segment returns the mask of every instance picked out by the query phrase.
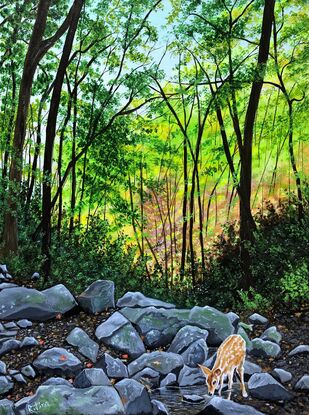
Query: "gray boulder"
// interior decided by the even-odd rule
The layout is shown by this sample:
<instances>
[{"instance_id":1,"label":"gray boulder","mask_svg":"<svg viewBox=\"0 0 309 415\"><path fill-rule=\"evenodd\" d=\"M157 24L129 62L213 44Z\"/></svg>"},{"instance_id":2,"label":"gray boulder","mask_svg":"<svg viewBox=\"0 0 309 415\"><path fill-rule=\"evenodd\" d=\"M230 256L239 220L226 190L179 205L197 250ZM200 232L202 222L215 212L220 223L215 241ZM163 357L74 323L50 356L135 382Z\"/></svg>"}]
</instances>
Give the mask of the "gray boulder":
<instances>
[{"instance_id":1,"label":"gray boulder","mask_svg":"<svg viewBox=\"0 0 309 415\"><path fill-rule=\"evenodd\" d=\"M292 379L292 374L289 372L285 370L279 368L275 368L271 373L272 376L281 383L286 383L291 381Z\"/></svg>"},{"instance_id":2,"label":"gray boulder","mask_svg":"<svg viewBox=\"0 0 309 415\"><path fill-rule=\"evenodd\" d=\"M186 366L184 366L181 370L178 377L178 383L180 387L192 386L197 385L204 385L205 383L205 377L202 372L199 368L193 368Z\"/></svg>"},{"instance_id":3,"label":"gray boulder","mask_svg":"<svg viewBox=\"0 0 309 415\"><path fill-rule=\"evenodd\" d=\"M249 337L243 327L240 326L237 331L237 335L238 334L245 340L246 344L246 350L249 351L252 349L252 343Z\"/></svg>"},{"instance_id":4,"label":"gray boulder","mask_svg":"<svg viewBox=\"0 0 309 415\"><path fill-rule=\"evenodd\" d=\"M43 382L41 386L46 385L44 386L55 385L64 385L68 387L73 387L73 385L67 380L61 377L52 377Z\"/></svg>"},{"instance_id":5,"label":"gray boulder","mask_svg":"<svg viewBox=\"0 0 309 415\"><path fill-rule=\"evenodd\" d=\"M148 393L143 385L133 379L124 379L115 385L116 390L117 390L124 405L126 415L153 415L152 409L153 407Z\"/></svg>"},{"instance_id":6,"label":"gray boulder","mask_svg":"<svg viewBox=\"0 0 309 415\"><path fill-rule=\"evenodd\" d=\"M25 366L21 369L21 373L27 377L32 379L36 377L36 373L32 366L31 365L27 365Z\"/></svg>"},{"instance_id":7,"label":"gray boulder","mask_svg":"<svg viewBox=\"0 0 309 415\"><path fill-rule=\"evenodd\" d=\"M167 303L160 300L155 299L144 296L141 292L127 292L124 296L119 299L117 303L117 307L141 307L143 308L152 306L161 308L170 309L175 308L174 304Z\"/></svg>"},{"instance_id":8,"label":"gray boulder","mask_svg":"<svg viewBox=\"0 0 309 415\"><path fill-rule=\"evenodd\" d=\"M126 365L119 359L118 358L114 358L107 353L105 353L101 359L97 361L96 365L95 366L103 369L106 374L107 374L109 378L118 379L128 378L128 373Z\"/></svg>"},{"instance_id":9,"label":"gray boulder","mask_svg":"<svg viewBox=\"0 0 309 415\"><path fill-rule=\"evenodd\" d=\"M7 369L6 364L2 361L0 359L0 375L5 375L7 373Z\"/></svg>"},{"instance_id":10,"label":"gray boulder","mask_svg":"<svg viewBox=\"0 0 309 415\"><path fill-rule=\"evenodd\" d=\"M247 360L245 360L244 367L244 377L245 381L248 381L251 376L255 373L262 373L262 368L258 365L254 363Z\"/></svg>"},{"instance_id":11,"label":"gray boulder","mask_svg":"<svg viewBox=\"0 0 309 415\"><path fill-rule=\"evenodd\" d=\"M92 386L111 386L111 382L110 381L102 369L94 368L90 368L92 369L85 369L80 372L76 377L74 381L74 387L79 388L88 388Z\"/></svg>"},{"instance_id":12,"label":"gray boulder","mask_svg":"<svg viewBox=\"0 0 309 415\"><path fill-rule=\"evenodd\" d=\"M235 330L235 334L237 332L239 321L240 323L240 318L236 313L232 312L229 312L225 315L228 317L232 324Z\"/></svg>"},{"instance_id":13,"label":"gray boulder","mask_svg":"<svg viewBox=\"0 0 309 415\"><path fill-rule=\"evenodd\" d=\"M295 388L295 390L305 391L309 391L309 375L304 375L296 384L294 388Z\"/></svg>"},{"instance_id":14,"label":"gray boulder","mask_svg":"<svg viewBox=\"0 0 309 415\"><path fill-rule=\"evenodd\" d=\"M15 322L7 322L9 323L4 323L4 328L8 330L13 330L18 329L18 328Z\"/></svg>"},{"instance_id":15,"label":"gray boulder","mask_svg":"<svg viewBox=\"0 0 309 415\"><path fill-rule=\"evenodd\" d=\"M38 388L35 395L29 398L25 398L19 401L15 405L16 415L49 415L53 414L62 415L74 414L83 415L125 415L124 407L118 394L114 388L110 386L96 386L85 389L80 389L62 385L45 385Z\"/></svg>"},{"instance_id":16,"label":"gray boulder","mask_svg":"<svg viewBox=\"0 0 309 415\"><path fill-rule=\"evenodd\" d=\"M207 368L212 369L212 367L213 367L217 357L217 352L216 352L204 362L203 365L204 366L209 367Z\"/></svg>"},{"instance_id":17,"label":"gray boulder","mask_svg":"<svg viewBox=\"0 0 309 415\"><path fill-rule=\"evenodd\" d=\"M13 389L14 385L13 382L10 381L8 377L4 376L0 376L0 396L6 394Z\"/></svg>"},{"instance_id":18,"label":"gray boulder","mask_svg":"<svg viewBox=\"0 0 309 415\"><path fill-rule=\"evenodd\" d=\"M30 347L34 347L39 345L39 342L35 338L31 336L32 337L27 336L21 341L20 348Z\"/></svg>"},{"instance_id":19,"label":"gray boulder","mask_svg":"<svg viewBox=\"0 0 309 415\"><path fill-rule=\"evenodd\" d=\"M166 375L169 373L174 373L178 374L180 370L184 365L183 360L181 356L177 354L165 352L156 351L151 353L146 353L141 356L132 362L128 366L128 370L129 376L133 376L133 375L147 367L155 370L162 375Z\"/></svg>"},{"instance_id":20,"label":"gray boulder","mask_svg":"<svg viewBox=\"0 0 309 415\"><path fill-rule=\"evenodd\" d=\"M63 314L73 309L77 304L76 300L67 288L62 284L57 285L42 291L47 300L50 307L55 310L56 314Z\"/></svg>"},{"instance_id":21,"label":"gray boulder","mask_svg":"<svg viewBox=\"0 0 309 415\"><path fill-rule=\"evenodd\" d=\"M4 282L2 283L0 283L0 290L5 290L3 289L18 287L18 285L17 284Z\"/></svg>"},{"instance_id":22,"label":"gray boulder","mask_svg":"<svg viewBox=\"0 0 309 415\"><path fill-rule=\"evenodd\" d=\"M191 310L189 318L190 322L195 325L204 329L208 330L209 334L207 341L207 344L211 346L217 346L221 344L228 336L234 333L234 328L230 320L227 315L219 311L212 307L207 306L205 307L200 307L196 306Z\"/></svg>"},{"instance_id":23,"label":"gray boulder","mask_svg":"<svg viewBox=\"0 0 309 415\"><path fill-rule=\"evenodd\" d=\"M94 313L101 312L110 308L115 308L114 291L115 291L114 282L109 280L97 280L90 285L78 298L78 302L82 309L84 309L86 312L94 314Z\"/></svg>"},{"instance_id":24,"label":"gray boulder","mask_svg":"<svg viewBox=\"0 0 309 415\"><path fill-rule=\"evenodd\" d=\"M281 349L279 345L270 341L266 341L259 338L256 338L252 340L252 347L250 351L249 352L252 356L259 357L274 357L278 356L281 352Z\"/></svg>"},{"instance_id":25,"label":"gray boulder","mask_svg":"<svg viewBox=\"0 0 309 415\"><path fill-rule=\"evenodd\" d=\"M153 399L152 401L151 399L152 406L153 406L152 410L153 410L152 414L155 415L169 415L169 414L168 410L162 402Z\"/></svg>"},{"instance_id":26,"label":"gray boulder","mask_svg":"<svg viewBox=\"0 0 309 415\"><path fill-rule=\"evenodd\" d=\"M275 326L271 326L263 332L263 334L259 337L264 340L268 340L274 342L278 344L280 343L282 339L282 335L280 334Z\"/></svg>"},{"instance_id":27,"label":"gray boulder","mask_svg":"<svg viewBox=\"0 0 309 415\"><path fill-rule=\"evenodd\" d=\"M186 365L192 367L197 367L199 363L200 364L204 363L206 361L208 353L208 348L206 343L204 339L199 339L194 342L181 354Z\"/></svg>"},{"instance_id":28,"label":"gray boulder","mask_svg":"<svg viewBox=\"0 0 309 415\"><path fill-rule=\"evenodd\" d=\"M0 400L0 415L13 415L15 414L14 410L14 406L13 402L7 399L3 399L5 400Z\"/></svg>"},{"instance_id":29,"label":"gray boulder","mask_svg":"<svg viewBox=\"0 0 309 415\"><path fill-rule=\"evenodd\" d=\"M12 375L13 379L19 383L26 384L27 384L27 381L21 373L17 373L17 374Z\"/></svg>"},{"instance_id":30,"label":"gray boulder","mask_svg":"<svg viewBox=\"0 0 309 415\"><path fill-rule=\"evenodd\" d=\"M169 352L181 354L194 342L201 339L206 341L208 336L208 331L195 326L187 325L178 331L171 344L168 350Z\"/></svg>"},{"instance_id":31,"label":"gray boulder","mask_svg":"<svg viewBox=\"0 0 309 415\"><path fill-rule=\"evenodd\" d=\"M34 272L31 277L32 280L36 282L37 281L40 279L40 274L38 272Z\"/></svg>"},{"instance_id":32,"label":"gray boulder","mask_svg":"<svg viewBox=\"0 0 309 415\"><path fill-rule=\"evenodd\" d=\"M63 348L59 348L55 347L45 351L39 355L33 363L34 367L41 373L49 373L54 375L67 376L74 376L78 374L83 366L80 360L75 356Z\"/></svg>"},{"instance_id":33,"label":"gray boulder","mask_svg":"<svg viewBox=\"0 0 309 415\"><path fill-rule=\"evenodd\" d=\"M275 401L283 400L284 401L293 399L293 394L286 389L268 373L256 373L251 376L248 383L248 388L250 395L256 398L264 400Z\"/></svg>"},{"instance_id":34,"label":"gray boulder","mask_svg":"<svg viewBox=\"0 0 309 415\"><path fill-rule=\"evenodd\" d=\"M141 309L125 308L121 310L121 313L127 317L137 328L138 332L142 335L146 345L149 349L153 349L170 344L178 331L184 326L188 324L188 320L184 320L184 316L189 316L189 310L185 310L186 314L183 310L157 308L153 307L146 307L148 308Z\"/></svg>"},{"instance_id":35,"label":"gray boulder","mask_svg":"<svg viewBox=\"0 0 309 415\"><path fill-rule=\"evenodd\" d=\"M32 327L33 323L32 325L32 322L26 319L22 319L22 320L17 321L17 325L21 328L25 329L26 328Z\"/></svg>"},{"instance_id":36,"label":"gray boulder","mask_svg":"<svg viewBox=\"0 0 309 415\"><path fill-rule=\"evenodd\" d=\"M66 340L70 345L75 346L78 348L79 353L88 358L93 362L96 362L97 357L99 349L99 345L89 337L87 333L83 330L77 327L70 332L71 333L67 336Z\"/></svg>"},{"instance_id":37,"label":"gray boulder","mask_svg":"<svg viewBox=\"0 0 309 415\"><path fill-rule=\"evenodd\" d=\"M146 352L143 342L137 332L129 321L123 315L116 311L111 317L103 323L97 328L95 333L96 337L106 345L111 347L120 352L128 353L130 357L135 358L141 355Z\"/></svg>"},{"instance_id":38,"label":"gray boulder","mask_svg":"<svg viewBox=\"0 0 309 415\"><path fill-rule=\"evenodd\" d=\"M74 298L67 288L61 284L58 285L41 292L33 289L22 287L17 287L6 289L0 291L0 319L7 320L17 319L21 318L40 321L50 319L54 317L58 314L63 314L76 306L77 304Z\"/></svg>"},{"instance_id":39,"label":"gray boulder","mask_svg":"<svg viewBox=\"0 0 309 415\"><path fill-rule=\"evenodd\" d=\"M150 368L144 368L143 370L135 374L132 378L147 387L154 389L159 387L160 377L160 373Z\"/></svg>"},{"instance_id":40,"label":"gray boulder","mask_svg":"<svg viewBox=\"0 0 309 415\"><path fill-rule=\"evenodd\" d=\"M20 348L21 342L17 340L13 339L8 339L10 340L7 340L2 343L0 343L0 356L1 356L12 351L12 350L16 350Z\"/></svg>"},{"instance_id":41,"label":"gray boulder","mask_svg":"<svg viewBox=\"0 0 309 415\"><path fill-rule=\"evenodd\" d=\"M177 378L175 374L173 373L169 373L164 377L160 383L160 388L166 387L173 386L177 384Z\"/></svg>"},{"instance_id":42,"label":"gray boulder","mask_svg":"<svg viewBox=\"0 0 309 415\"><path fill-rule=\"evenodd\" d=\"M5 264L0 264L0 272L5 275L6 274L8 273L7 265Z\"/></svg>"},{"instance_id":43,"label":"gray boulder","mask_svg":"<svg viewBox=\"0 0 309 415\"><path fill-rule=\"evenodd\" d=\"M255 313L250 316L249 317L249 322L253 324L254 325L261 325L263 326L268 324L268 319L261 315L257 313Z\"/></svg>"},{"instance_id":44,"label":"gray boulder","mask_svg":"<svg viewBox=\"0 0 309 415\"><path fill-rule=\"evenodd\" d=\"M288 356L294 356L300 354L305 354L309 353L309 345L299 345L291 351L289 352Z\"/></svg>"},{"instance_id":45,"label":"gray boulder","mask_svg":"<svg viewBox=\"0 0 309 415\"><path fill-rule=\"evenodd\" d=\"M243 328L245 330L251 332L253 331L253 324L248 324L243 322L239 322L238 326Z\"/></svg>"},{"instance_id":46,"label":"gray boulder","mask_svg":"<svg viewBox=\"0 0 309 415\"><path fill-rule=\"evenodd\" d=\"M264 415L253 407L246 405L242 405L232 401L215 396L209 400L205 407L202 411L197 414L200 415Z\"/></svg>"},{"instance_id":47,"label":"gray boulder","mask_svg":"<svg viewBox=\"0 0 309 415\"><path fill-rule=\"evenodd\" d=\"M190 403L200 403L205 401L205 398L201 396L194 394L190 395L183 395L183 400Z\"/></svg>"}]
</instances>

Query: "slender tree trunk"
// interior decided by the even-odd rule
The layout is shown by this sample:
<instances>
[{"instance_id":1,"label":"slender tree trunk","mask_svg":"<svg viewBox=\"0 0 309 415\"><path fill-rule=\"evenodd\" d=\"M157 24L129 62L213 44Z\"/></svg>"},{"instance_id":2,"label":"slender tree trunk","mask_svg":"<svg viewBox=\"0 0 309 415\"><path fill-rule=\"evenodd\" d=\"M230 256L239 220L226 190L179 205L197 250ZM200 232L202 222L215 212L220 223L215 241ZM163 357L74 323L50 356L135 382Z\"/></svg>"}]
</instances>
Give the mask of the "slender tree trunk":
<instances>
[{"instance_id":1,"label":"slender tree trunk","mask_svg":"<svg viewBox=\"0 0 309 415\"><path fill-rule=\"evenodd\" d=\"M76 141L77 119L77 87L74 91L73 102L73 130L72 151L72 155L71 159L73 163L72 167L72 171L71 176L72 174L71 196L71 207L70 218L69 233L72 234L74 229L75 205L76 207L76 160L75 162L76 156Z\"/></svg>"},{"instance_id":2,"label":"slender tree trunk","mask_svg":"<svg viewBox=\"0 0 309 415\"><path fill-rule=\"evenodd\" d=\"M85 191L86 174L87 162L87 151L84 156L83 168L82 177L81 193L80 197L79 208L78 221L80 227L81 225L81 216L82 212L84 195Z\"/></svg>"},{"instance_id":3,"label":"slender tree trunk","mask_svg":"<svg viewBox=\"0 0 309 415\"><path fill-rule=\"evenodd\" d=\"M52 211L51 190L52 182L51 184L52 166L53 150L56 131L57 116L60 103L61 93L63 83L66 69L69 62L70 55L81 11L83 4L83 0L75 0L72 9L72 17L64 45L63 51L55 80L53 92L51 100L48 118L46 130L46 139L44 157L44 164L43 168L44 176L43 184L42 225L42 230L43 234L42 241L42 253L45 257L43 272L46 279L50 273L51 263L50 249L51 245L51 217Z\"/></svg>"},{"instance_id":4,"label":"slender tree trunk","mask_svg":"<svg viewBox=\"0 0 309 415\"><path fill-rule=\"evenodd\" d=\"M188 159L187 138L188 137L184 136L183 147L183 165L184 181L182 209L182 238L181 257L180 276L183 281L185 271L186 256L187 248L187 208L188 186Z\"/></svg>"},{"instance_id":5,"label":"slender tree trunk","mask_svg":"<svg viewBox=\"0 0 309 415\"><path fill-rule=\"evenodd\" d=\"M252 217L251 210L251 196L252 174L252 146L255 121L265 74L266 70L266 66L268 58L274 13L275 0L265 0L265 4L264 8L258 59L255 78L252 85L250 96L245 119L243 143L241 154L241 164L240 181L239 186L241 195L240 204L240 228L241 250L241 259L243 274L241 285L247 291L252 284L251 263L250 254L246 243L253 240L253 234L255 227L255 223Z\"/></svg>"},{"instance_id":6,"label":"slender tree trunk","mask_svg":"<svg viewBox=\"0 0 309 415\"><path fill-rule=\"evenodd\" d=\"M3 163L2 178L5 179L7 178L8 170L9 153L10 153L9 149L11 141L12 135L11 126L13 125L15 112L16 88L16 75L14 66L14 62L12 60L11 65L12 89L12 104L8 126L9 126L6 137L5 144L4 162Z\"/></svg>"},{"instance_id":7,"label":"slender tree trunk","mask_svg":"<svg viewBox=\"0 0 309 415\"><path fill-rule=\"evenodd\" d=\"M171 266L171 273L170 285L173 286L174 265L174 258L173 237L173 228L171 214L171 180L169 185L169 180L167 176L166 180L166 184L167 202L167 212L169 227L170 248Z\"/></svg>"},{"instance_id":8,"label":"slender tree trunk","mask_svg":"<svg viewBox=\"0 0 309 415\"><path fill-rule=\"evenodd\" d=\"M191 271L192 281L192 285L195 286L196 282L196 261L194 247L194 238L193 234L194 222L194 210L195 188L195 182L196 176L195 171L196 165L196 161L194 161L194 167L192 172L191 187L190 195L189 208L189 213L190 217L189 224L189 239L190 255Z\"/></svg>"},{"instance_id":9,"label":"slender tree trunk","mask_svg":"<svg viewBox=\"0 0 309 415\"><path fill-rule=\"evenodd\" d=\"M289 152L290 160L294 175L296 184L298 203L298 218L300 222L303 218L304 216L303 203L303 199L301 187L301 180L298 171L297 167L294 153L293 136L293 104L291 100L288 100L289 116Z\"/></svg>"},{"instance_id":10,"label":"slender tree trunk","mask_svg":"<svg viewBox=\"0 0 309 415\"><path fill-rule=\"evenodd\" d=\"M42 140L42 113L44 105L51 91L51 86L49 86L45 92L40 102L39 109L38 108L37 127L36 141L33 160L32 164L30 184L29 185L27 196L27 205L29 205L32 197L36 179L38 163L38 159L40 154L40 148Z\"/></svg>"},{"instance_id":11,"label":"slender tree trunk","mask_svg":"<svg viewBox=\"0 0 309 415\"><path fill-rule=\"evenodd\" d=\"M196 174L197 189L198 197L199 218L199 237L201 253L201 258L202 272L206 271L205 270L205 261L204 242L204 231L203 233L204 226L204 222L203 224L204 218L204 214L201 196L201 192L199 174L198 168L197 167Z\"/></svg>"},{"instance_id":12,"label":"slender tree trunk","mask_svg":"<svg viewBox=\"0 0 309 415\"><path fill-rule=\"evenodd\" d=\"M18 248L18 235L17 216L18 200L22 176L23 147L26 134L26 126L29 107L33 80L36 69L40 60L37 56L39 51L45 30L48 12L50 5L50 1L46 0L40 0L36 18L28 48L24 64L23 72L19 92L19 97L14 133L13 146L10 169L9 180L10 180L9 187L8 210L5 216L3 240L4 238L4 253L16 252Z\"/></svg>"},{"instance_id":13,"label":"slender tree trunk","mask_svg":"<svg viewBox=\"0 0 309 415\"><path fill-rule=\"evenodd\" d=\"M143 172L143 161L141 157L140 164L140 202L141 222L141 242L142 256L144 257L145 250L144 243L144 195Z\"/></svg>"}]
</instances>

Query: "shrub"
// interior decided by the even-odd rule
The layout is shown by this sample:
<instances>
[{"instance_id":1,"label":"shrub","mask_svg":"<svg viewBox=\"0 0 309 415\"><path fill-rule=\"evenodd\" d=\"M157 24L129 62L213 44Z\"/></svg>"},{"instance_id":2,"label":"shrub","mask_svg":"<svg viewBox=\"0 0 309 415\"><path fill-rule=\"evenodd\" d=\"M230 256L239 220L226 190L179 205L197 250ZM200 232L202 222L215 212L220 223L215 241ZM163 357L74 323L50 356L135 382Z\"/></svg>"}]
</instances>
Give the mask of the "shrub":
<instances>
[{"instance_id":1,"label":"shrub","mask_svg":"<svg viewBox=\"0 0 309 415\"><path fill-rule=\"evenodd\" d=\"M297 309L309 299L309 271L307 263L303 263L294 270L291 269L285 273L281 280L281 285L283 300L290 308Z\"/></svg>"}]
</instances>

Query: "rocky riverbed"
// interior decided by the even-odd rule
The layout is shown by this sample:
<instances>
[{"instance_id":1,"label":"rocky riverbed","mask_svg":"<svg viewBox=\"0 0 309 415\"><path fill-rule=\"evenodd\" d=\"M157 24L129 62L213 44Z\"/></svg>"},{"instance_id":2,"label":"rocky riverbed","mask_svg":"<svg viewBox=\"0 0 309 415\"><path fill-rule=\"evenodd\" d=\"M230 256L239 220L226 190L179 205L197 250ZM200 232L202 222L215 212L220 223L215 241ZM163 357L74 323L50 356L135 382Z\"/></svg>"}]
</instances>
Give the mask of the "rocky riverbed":
<instances>
[{"instance_id":1,"label":"rocky riverbed","mask_svg":"<svg viewBox=\"0 0 309 415\"><path fill-rule=\"evenodd\" d=\"M195 307L191 309L177 309L174 305L146 297L140 293L128 293L115 303L114 286L111 281L97 281L79 296L74 296L62 284L43 291L27 287L19 287L10 276L5 266L0 266L0 415L14 415L111 414L175 414L182 415L213 414L286 414L309 415L309 409L309 357L308 313L280 314L264 317L258 314L241 317L234 313L224 313L211 307ZM203 364L211 368L215 359L216 349L225 338L234 333L240 334L247 342L247 356L245 368L245 377L249 398L242 398L235 378L231 401L226 400L226 390L221 398L216 397L209 399L204 378L197 364Z\"/></svg>"}]
</instances>

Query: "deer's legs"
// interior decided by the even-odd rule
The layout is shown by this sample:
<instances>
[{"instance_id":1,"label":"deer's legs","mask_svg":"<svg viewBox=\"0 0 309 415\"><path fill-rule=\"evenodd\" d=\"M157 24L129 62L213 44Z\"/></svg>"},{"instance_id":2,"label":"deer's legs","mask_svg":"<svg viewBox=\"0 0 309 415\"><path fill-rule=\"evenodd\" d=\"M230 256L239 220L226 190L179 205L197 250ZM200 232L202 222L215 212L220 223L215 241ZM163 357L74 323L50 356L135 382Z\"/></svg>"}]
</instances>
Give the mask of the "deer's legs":
<instances>
[{"instance_id":1,"label":"deer's legs","mask_svg":"<svg viewBox=\"0 0 309 415\"><path fill-rule=\"evenodd\" d=\"M224 375L222 375L220 381L220 386L218 394L221 398L221 392L223 387L224 379Z\"/></svg>"},{"instance_id":2,"label":"deer's legs","mask_svg":"<svg viewBox=\"0 0 309 415\"><path fill-rule=\"evenodd\" d=\"M244 380L244 370L243 363L245 362L243 362L238 366L237 370L237 374L238 372L240 378L240 382L242 394L243 397L248 397L248 395L246 391Z\"/></svg>"},{"instance_id":3,"label":"deer's legs","mask_svg":"<svg viewBox=\"0 0 309 415\"><path fill-rule=\"evenodd\" d=\"M226 399L230 400L231 396L232 389L233 383L233 378L234 370L231 370L228 374L228 398Z\"/></svg>"}]
</instances>

